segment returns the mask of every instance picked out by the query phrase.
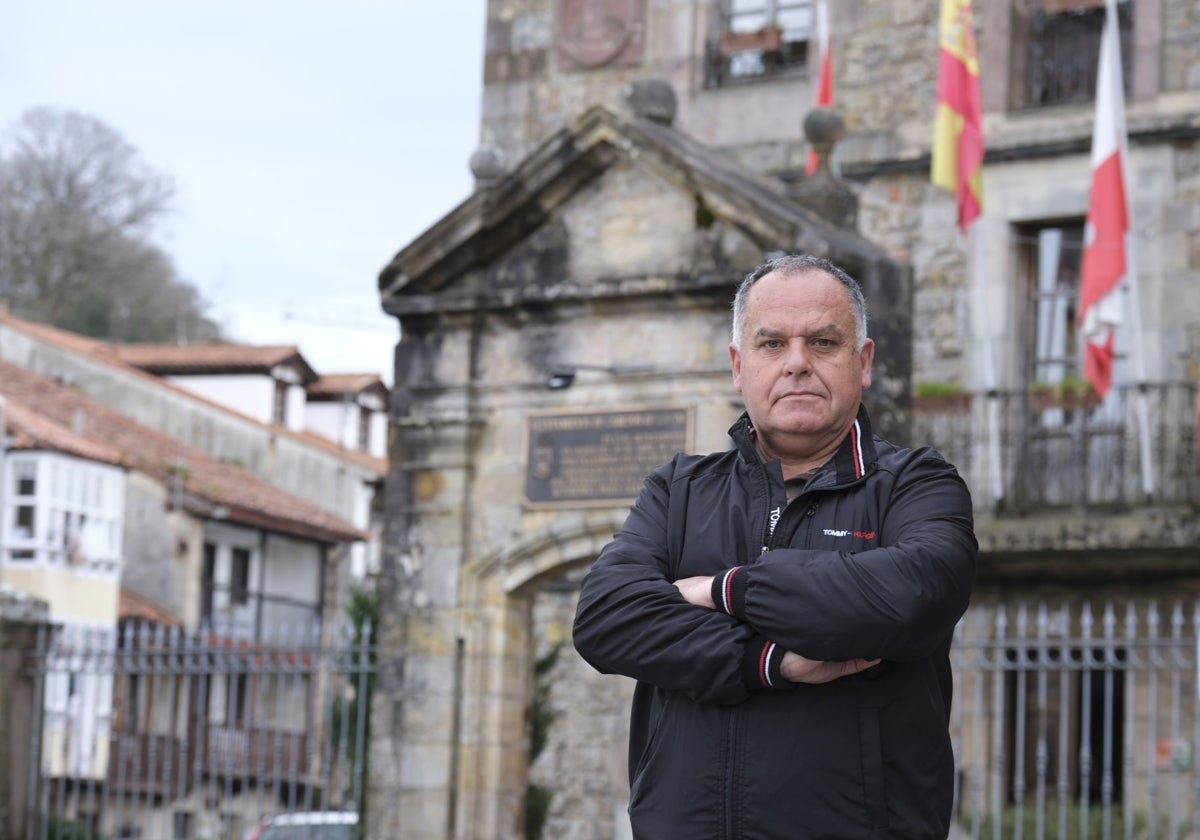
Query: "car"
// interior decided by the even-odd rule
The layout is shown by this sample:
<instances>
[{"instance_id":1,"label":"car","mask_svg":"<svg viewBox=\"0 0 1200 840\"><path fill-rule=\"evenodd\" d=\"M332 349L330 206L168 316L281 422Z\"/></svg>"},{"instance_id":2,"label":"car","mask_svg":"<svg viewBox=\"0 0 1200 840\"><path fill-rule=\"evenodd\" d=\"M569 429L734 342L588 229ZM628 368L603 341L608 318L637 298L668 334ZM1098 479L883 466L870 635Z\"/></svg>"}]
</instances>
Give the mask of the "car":
<instances>
[{"instance_id":1,"label":"car","mask_svg":"<svg viewBox=\"0 0 1200 840\"><path fill-rule=\"evenodd\" d=\"M257 825L246 833L245 840L359 840L359 816L354 810L275 813L264 816Z\"/></svg>"}]
</instances>

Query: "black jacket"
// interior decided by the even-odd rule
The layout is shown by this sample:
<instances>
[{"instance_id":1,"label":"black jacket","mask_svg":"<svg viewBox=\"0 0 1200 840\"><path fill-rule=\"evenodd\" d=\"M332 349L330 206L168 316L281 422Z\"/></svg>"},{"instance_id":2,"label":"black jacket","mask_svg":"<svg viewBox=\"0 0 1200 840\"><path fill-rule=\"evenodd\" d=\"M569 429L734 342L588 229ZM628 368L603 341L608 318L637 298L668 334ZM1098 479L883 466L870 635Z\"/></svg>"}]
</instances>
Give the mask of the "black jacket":
<instances>
[{"instance_id":1,"label":"black jacket","mask_svg":"<svg viewBox=\"0 0 1200 840\"><path fill-rule=\"evenodd\" d=\"M761 463L745 414L730 431L737 449L705 456L680 455L650 474L622 529L602 551L582 587L574 628L574 646L597 670L636 678L629 753L631 822L638 840L796 840L800 838L946 838L953 786L953 761L948 729L952 681L948 655L953 629L968 605L977 555L969 493L956 471L931 449L905 450L873 436L864 409L849 436L789 505L779 462ZM782 678L778 665L786 649L815 660L883 659L880 665L824 685L791 684ZM718 611L690 605L671 582L693 575L713 575Z\"/></svg>"}]
</instances>

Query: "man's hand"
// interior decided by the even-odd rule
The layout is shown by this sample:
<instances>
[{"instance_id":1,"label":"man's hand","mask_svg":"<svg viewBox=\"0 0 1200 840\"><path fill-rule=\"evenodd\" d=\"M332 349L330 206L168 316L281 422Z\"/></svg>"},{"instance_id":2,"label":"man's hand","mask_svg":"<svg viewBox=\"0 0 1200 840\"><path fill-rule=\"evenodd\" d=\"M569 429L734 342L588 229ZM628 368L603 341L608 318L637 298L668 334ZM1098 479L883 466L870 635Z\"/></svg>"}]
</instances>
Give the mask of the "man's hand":
<instances>
[{"instance_id":1,"label":"man's hand","mask_svg":"<svg viewBox=\"0 0 1200 840\"><path fill-rule=\"evenodd\" d=\"M880 663L879 659L857 659L846 661L823 661L811 660L788 650L784 655L780 665L782 675L793 683L821 684L858 673ZM714 576L694 576L677 580L673 583L688 603L710 609L715 609L711 594Z\"/></svg>"},{"instance_id":2,"label":"man's hand","mask_svg":"<svg viewBox=\"0 0 1200 840\"><path fill-rule=\"evenodd\" d=\"M857 659L846 661L820 661L808 659L788 650L784 655L780 665L782 675L793 683L822 684L863 671L877 664L882 660Z\"/></svg>"},{"instance_id":3,"label":"man's hand","mask_svg":"<svg viewBox=\"0 0 1200 840\"><path fill-rule=\"evenodd\" d=\"M715 609L711 594L713 576L696 576L680 579L674 582L686 601L692 604L710 609Z\"/></svg>"}]
</instances>

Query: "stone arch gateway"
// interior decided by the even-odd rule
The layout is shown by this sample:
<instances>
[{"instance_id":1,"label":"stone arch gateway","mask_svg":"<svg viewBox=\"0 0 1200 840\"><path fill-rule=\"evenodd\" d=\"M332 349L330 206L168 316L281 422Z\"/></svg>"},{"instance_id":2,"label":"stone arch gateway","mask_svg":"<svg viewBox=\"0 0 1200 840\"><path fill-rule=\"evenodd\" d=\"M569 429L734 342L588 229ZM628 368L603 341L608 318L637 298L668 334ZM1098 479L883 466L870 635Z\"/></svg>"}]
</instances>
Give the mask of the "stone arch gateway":
<instances>
[{"instance_id":1,"label":"stone arch gateway","mask_svg":"<svg viewBox=\"0 0 1200 840\"><path fill-rule=\"evenodd\" d=\"M810 252L829 256L861 280L872 310L877 363L870 407L883 434L903 436L911 359L911 283L908 271L853 231L834 224L657 119L591 108L507 172L491 172L470 197L397 254L380 275L381 305L401 323L396 353L383 566L379 678L372 706L372 745L366 826L372 840L402 836L414 840L523 838L534 636L531 604L543 582L589 562L620 526L646 472L678 450L707 451L726 448L726 431L742 409L728 371L729 304L739 278L773 252Z\"/></svg>"}]
</instances>

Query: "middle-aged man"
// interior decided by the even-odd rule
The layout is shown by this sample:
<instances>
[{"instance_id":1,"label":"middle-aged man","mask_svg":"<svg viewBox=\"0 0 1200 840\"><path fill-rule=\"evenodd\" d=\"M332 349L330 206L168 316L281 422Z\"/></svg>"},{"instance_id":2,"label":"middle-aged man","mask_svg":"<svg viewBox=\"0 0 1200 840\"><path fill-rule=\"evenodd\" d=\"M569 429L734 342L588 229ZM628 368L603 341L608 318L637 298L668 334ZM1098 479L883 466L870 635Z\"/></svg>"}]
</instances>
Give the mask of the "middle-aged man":
<instances>
[{"instance_id":1,"label":"middle-aged man","mask_svg":"<svg viewBox=\"0 0 1200 840\"><path fill-rule=\"evenodd\" d=\"M796 840L800 838L946 838L949 828L954 768L948 728L952 683L948 654L954 626L967 607L978 557L969 492L953 467L932 449L904 449L874 436L860 396L870 382L874 345L867 337L865 304L859 284L831 262L809 256L785 256L748 274L735 296L730 354L734 384L747 410L730 430L734 449L710 455L679 455L650 474L619 534L602 551L583 585L574 627L576 649L598 670L636 678L629 749L630 819L638 840Z\"/></svg>"}]
</instances>

